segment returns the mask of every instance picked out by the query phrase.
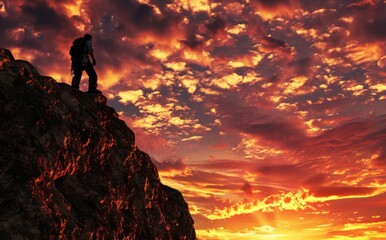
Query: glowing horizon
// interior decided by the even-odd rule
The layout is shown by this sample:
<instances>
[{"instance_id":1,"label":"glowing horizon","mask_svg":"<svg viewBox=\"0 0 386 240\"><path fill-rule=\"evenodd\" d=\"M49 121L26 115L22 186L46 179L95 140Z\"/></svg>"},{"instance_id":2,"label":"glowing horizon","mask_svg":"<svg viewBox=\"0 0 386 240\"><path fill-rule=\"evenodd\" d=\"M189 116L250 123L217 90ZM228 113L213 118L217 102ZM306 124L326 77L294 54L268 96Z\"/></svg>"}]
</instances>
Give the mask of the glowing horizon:
<instances>
[{"instance_id":1,"label":"glowing horizon","mask_svg":"<svg viewBox=\"0 0 386 240\"><path fill-rule=\"evenodd\" d=\"M63 1L43 0L32 3L24 0L0 1L0 46L11 50L16 58L28 60L37 67L41 74L51 76L60 82L71 83L69 50L72 40L87 32L93 34L100 88L108 99L108 104L116 109L120 116L135 133L137 146L152 157L163 183L181 191L189 205L199 239L278 239L282 240L303 239L309 240L326 239L386 239L386 95L386 0L315 1L297 0L249 0L235 1L199 0L195 1L121 0L104 1L70 0ZM86 91L88 82L85 72L81 88Z\"/></svg>"}]
</instances>

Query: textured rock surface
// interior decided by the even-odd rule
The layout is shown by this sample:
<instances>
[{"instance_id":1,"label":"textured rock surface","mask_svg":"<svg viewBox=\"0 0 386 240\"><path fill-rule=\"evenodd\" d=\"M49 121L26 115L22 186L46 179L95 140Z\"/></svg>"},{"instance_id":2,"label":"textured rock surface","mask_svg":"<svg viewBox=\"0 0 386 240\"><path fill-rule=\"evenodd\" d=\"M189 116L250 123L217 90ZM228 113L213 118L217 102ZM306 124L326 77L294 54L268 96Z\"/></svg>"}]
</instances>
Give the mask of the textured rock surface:
<instances>
[{"instance_id":1,"label":"textured rock surface","mask_svg":"<svg viewBox=\"0 0 386 240\"><path fill-rule=\"evenodd\" d=\"M65 84L61 84L49 77L40 76L37 70L27 61L14 60L10 52L0 49L0 209L0 239L174 239L196 239L193 221L188 211L188 207L181 193L160 183L157 171L149 156L136 148L133 133L118 116L114 109L106 105L106 98L101 95L92 95L75 90Z\"/></svg>"}]
</instances>

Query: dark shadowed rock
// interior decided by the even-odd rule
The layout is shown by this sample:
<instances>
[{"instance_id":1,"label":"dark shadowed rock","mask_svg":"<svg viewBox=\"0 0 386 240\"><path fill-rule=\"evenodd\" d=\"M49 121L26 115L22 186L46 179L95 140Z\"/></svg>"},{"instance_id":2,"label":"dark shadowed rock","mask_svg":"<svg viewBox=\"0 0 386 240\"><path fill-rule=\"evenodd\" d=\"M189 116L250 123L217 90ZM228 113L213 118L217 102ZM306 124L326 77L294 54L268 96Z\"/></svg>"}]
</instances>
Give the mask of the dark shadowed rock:
<instances>
[{"instance_id":1,"label":"dark shadowed rock","mask_svg":"<svg viewBox=\"0 0 386 240\"><path fill-rule=\"evenodd\" d=\"M7 49L0 48L0 66L5 62L9 61L13 61L15 60L11 52Z\"/></svg>"},{"instance_id":2,"label":"dark shadowed rock","mask_svg":"<svg viewBox=\"0 0 386 240\"><path fill-rule=\"evenodd\" d=\"M118 116L114 109L106 105L106 98L101 95L92 95L75 90L65 84L58 84L53 78L40 76L37 70L28 62L13 59L12 54L1 48L0 56L0 239L172 239L196 239L193 221L181 193L161 184L157 170L148 155L140 151L135 145L134 134Z\"/></svg>"}]
</instances>

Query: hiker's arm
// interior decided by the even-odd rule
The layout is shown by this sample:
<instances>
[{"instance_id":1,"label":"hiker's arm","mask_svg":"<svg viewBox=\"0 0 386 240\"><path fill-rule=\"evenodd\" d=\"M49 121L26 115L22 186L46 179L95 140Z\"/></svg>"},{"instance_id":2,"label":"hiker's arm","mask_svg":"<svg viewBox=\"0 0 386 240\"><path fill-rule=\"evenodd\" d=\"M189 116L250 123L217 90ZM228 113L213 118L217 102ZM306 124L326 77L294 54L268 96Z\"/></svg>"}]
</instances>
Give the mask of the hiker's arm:
<instances>
[{"instance_id":1,"label":"hiker's arm","mask_svg":"<svg viewBox=\"0 0 386 240\"><path fill-rule=\"evenodd\" d=\"M92 60L92 64L95 65L96 65L96 61L94 55L94 53L92 52L88 53L90 54Z\"/></svg>"},{"instance_id":2,"label":"hiker's arm","mask_svg":"<svg viewBox=\"0 0 386 240\"><path fill-rule=\"evenodd\" d=\"M96 61L95 59L93 46L91 41L89 41L85 44L87 44L88 52L88 53L92 60L92 64L95 65L96 65Z\"/></svg>"}]
</instances>

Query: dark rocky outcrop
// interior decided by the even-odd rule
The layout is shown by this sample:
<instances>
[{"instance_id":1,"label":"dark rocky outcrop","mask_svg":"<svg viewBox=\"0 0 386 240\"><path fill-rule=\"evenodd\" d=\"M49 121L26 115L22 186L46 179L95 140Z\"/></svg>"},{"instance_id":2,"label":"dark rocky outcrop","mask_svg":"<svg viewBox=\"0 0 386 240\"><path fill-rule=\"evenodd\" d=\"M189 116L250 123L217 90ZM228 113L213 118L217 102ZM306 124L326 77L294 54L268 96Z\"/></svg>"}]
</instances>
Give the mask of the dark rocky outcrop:
<instances>
[{"instance_id":1,"label":"dark rocky outcrop","mask_svg":"<svg viewBox=\"0 0 386 240\"><path fill-rule=\"evenodd\" d=\"M102 95L92 95L78 91L63 83L58 83L52 78L43 76L28 62L14 59L9 51L0 48L0 239L168 239L196 239L191 216L181 193L161 183L156 169L148 155L140 151L135 145L134 134L118 116L114 109L106 105L106 98Z\"/></svg>"}]
</instances>

